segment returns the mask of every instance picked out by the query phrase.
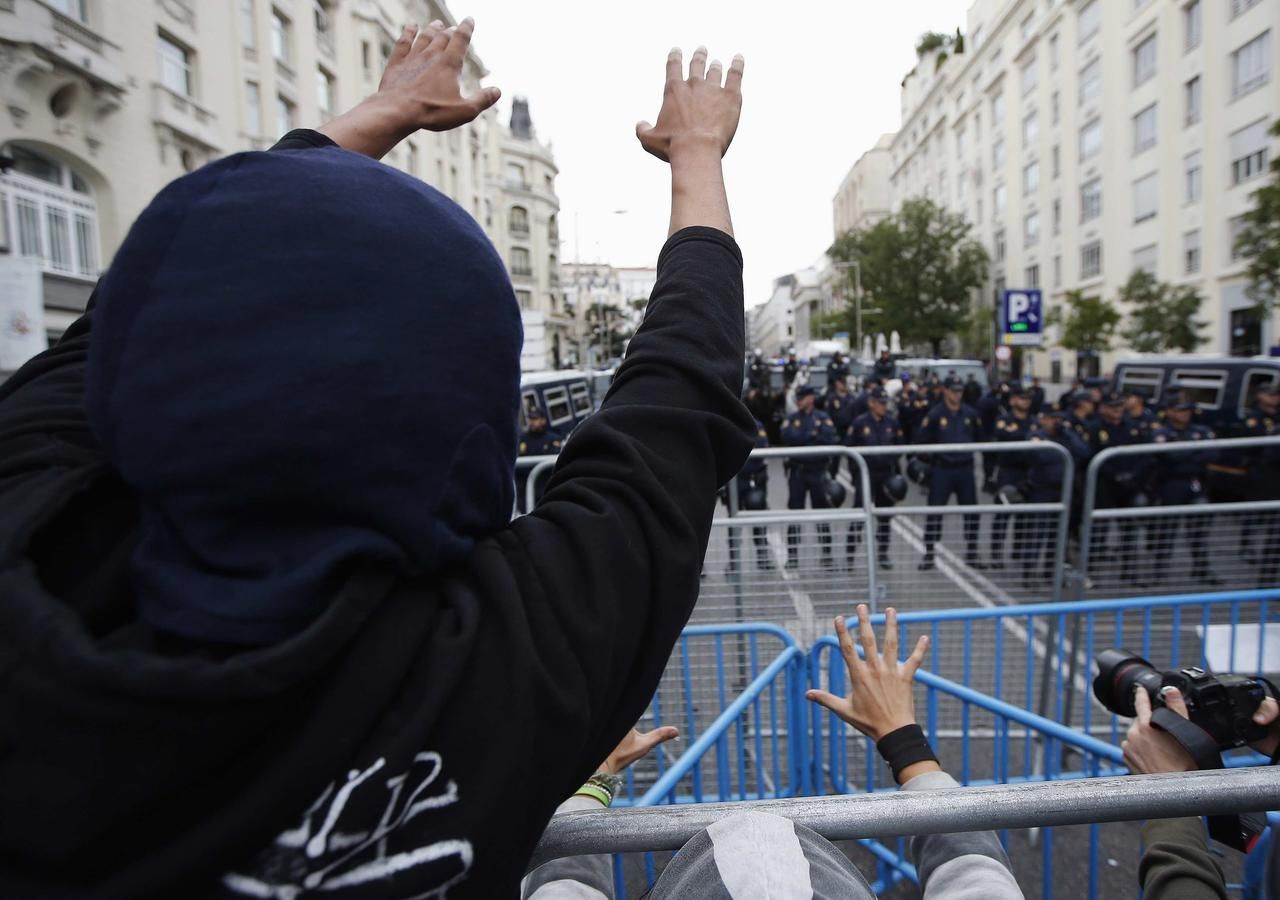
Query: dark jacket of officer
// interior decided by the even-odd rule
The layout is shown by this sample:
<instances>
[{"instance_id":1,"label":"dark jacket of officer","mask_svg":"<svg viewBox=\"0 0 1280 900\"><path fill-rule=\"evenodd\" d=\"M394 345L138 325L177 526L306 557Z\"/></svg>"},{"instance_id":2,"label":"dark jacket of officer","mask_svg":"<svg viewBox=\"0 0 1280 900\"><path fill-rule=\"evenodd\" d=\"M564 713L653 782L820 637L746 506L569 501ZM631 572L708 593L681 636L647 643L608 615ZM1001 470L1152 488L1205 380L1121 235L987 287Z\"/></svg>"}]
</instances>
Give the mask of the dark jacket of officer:
<instances>
[{"instance_id":1,"label":"dark jacket of officer","mask_svg":"<svg viewBox=\"0 0 1280 900\"><path fill-rule=\"evenodd\" d=\"M878 358L874 364L873 369L874 375L883 380L887 380L896 377L897 373L897 367L892 358Z\"/></svg>"},{"instance_id":2,"label":"dark jacket of officer","mask_svg":"<svg viewBox=\"0 0 1280 900\"><path fill-rule=\"evenodd\" d=\"M1266 446L1247 451L1250 490L1256 499L1274 499L1280 496L1280 446ZM1242 424L1241 437L1270 437L1280 435L1280 415L1272 415L1254 406L1249 410Z\"/></svg>"},{"instance_id":3,"label":"dark jacket of officer","mask_svg":"<svg viewBox=\"0 0 1280 900\"><path fill-rule=\"evenodd\" d=\"M1128 488L1135 491L1141 489L1149 478L1152 466L1150 454L1142 453L1117 456L1104 463L1099 475L1102 480L1113 482L1117 487ZM1125 419L1115 426L1100 420L1093 432L1093 441L1090 448L1092 457L1110 448L1147 444L1150 440L1150 433L1137 422Z\"/></svg>"},{"instance_id":4,"label":"dark jacket of officer","mask_svg":"<svg viewBox=\"0 0 1280 900\"><path fill-rule=\"evenodd\" d=\"M1067 461L1058 453L1036 453L1032 464L1028 472L1028 479L1033 489L1033 499L1044 500L1043 492L1048 488L1053 492L1060 491L1065 478ZM1065 448L1077 465L1088 460L1089 454L1089 447L1077 434L1061 422L1053 435L1038 426L1031 431L1029 439L1033 441L1047 441L1056 443ZM1034 494L1038 489L1042 496L1034 499Z\"/></svg>"},{"instance_id":5,"label":"dark jacket of officer","mask_svg":"<svg viewBox=\"0 0 1280 900\"><path fill-rule=\"evenodd\" d=\"M1045 455L1032 451L1015 451L996 455L997 473L997 482L998 486L1017 485L1026 480L1029 469L1037 456ZM1034 420L1030 415L1020 418L1010 411L999 416L995 421L993 429L993 440L997 443L1015 443L1029 440L1031 433L1036 427Z\"/></svg>"},{"instance_id":6,"label":"dark jacket of officer","mask_svg":"<svg viewBox=\"0 0 1280 900\"><path fill-rule=\"evenodd\" d=\"M932 405L925 390L921 388L899 403L899 417L908 441L912 443L917 442L919 430Z\"/></svg>"},{"instance_id":7,"label":"dark jacket of officer","mask_svg":"<svg viewBox=\"0 0 1280 900\"><path fill-rule=\"evenodd\" d=\"M983 428L986 439L990 440L995 437L995 424L1002 411L1001 406L1001 399L997 391L993 390L983 395L976 406Z\"/></svg>"},{"instance_id":8,"label":"dark jacket of officer","mask_svg":"<svg viewBox=\"0 0 1280 900\"><path fill-rule=\"evenodd\" d=\"M799 365L798 361L789 359L783 367L784 384L788 386L794 382L799 370Z\"/></svg>"},{"instance_id":9,"label":"dark jacket of officer","mask_svg":"<svg viewBox=\"0 0 1280 900\"><path fill-rule=\"evenodd\" d=\"M1156 458L1156 474L1161 484L1166 486L1172 483L1199 481L1202 489L1208 465L1217 460L1218 450L1208 447L1202 450L1187 452L1159 454ZM1214 439L1214 433L1208 427L1192 422L1181 430L1168 423L1155 430L1152 440L1157 444L1206 441Z\"/></svg>"},{"instance_id":10,"label":"dark jacket of officer","mask_svg":"<svg viewBox=\"0 0 1280 900\"><path fill-rule=\"evenodd\" d=\"M926 444L969 443L982 442L983 436L979 415L971 406L962 403L958 411L952 412L943 401L932 408L924 420L917 443ZM935 460L948 465L961 465L972 461L973 452L947 452L936 455Z\"/></svg>"},{"instance_id":11,"label":"dark jacket of officer","mask_svg":"<svg viewBox=\"0 0 1280 900\"><path fill-rule=\"evenodd\" d=\"M833 445L838 444L839 440L833 422L828 414L816 408L808 414L798 411L791 413L782 423L781 436L784 445L796 447ZM790 465L805 469L823 469L829 464L829 458L818 456L807 456L791 460Z\"/></svg>"},{"instance_id":12,"label":"dark jacket of officer","mask_svg":"<svg viewBox=\"0 0 1280 900\"><path fill-rule=\"evenodd\" d=\"M770 367L767 361L762 358L753 358L748 371L748 377L749 385L758 389L767 389L770 385Z\"/></svg>"},{"instance_id":13,"label":"dark jacket of officer","mask_svg":"<svg viewBox=\"0 0 1280 900\"><path fill-rule=\"evenodd\" d=\"M866 447L889 446L901 446L904 442L904 431L896 418L887 414L883 416L877 421L869 411L853 420L850 430L849 445ZM898 454L866 456L866 460L870 477L877 480L886 478L897 472Z\"/></svg>"},{"instance_id":14,"label":"dark jacket of officer","mask_svg":"<svg viewBox=\"0 0 1280 900\"><path fill-rule=\"evenodd\" d=\"M843 397L831 390L826 396L824 408L831 419L839 439L845 444L849 444L848 435L849 428L855 418L855 396L847 392Z\"/></svg>"},{"instance_id":15,"label":"dark jacket of officer","mask_svg":"<svg viewBox=\"0 0 1280 900\"><path fill-rule=\"evenodd\" d=\"M767 482L768 475L767 460L752 455L748 459L737 477L739 490L744 490L763 485ZM755 423L757 431L757 435L754 445L755 449L769 448L768 436L763 424L758 418Z\"/></svg>"},{"instance_id":16,"label":"dark jacket of officer","mask_svg":"<svg viewBox=\"0 0 1280 900\"><path fill-rule=\"evenodd\" d=\"M521 434L518 452L520 456L554 455L559 453L564 439L558 430L549 426L539 431L527 429Z\"/></svg>"},{"instance_id":17,"label":"dark jacket of officer","mask_svg":"<svg viewBox=\"0 0 1280 900\"><path fill-rule=\"evenodd\" d=\"M837 378L848 378L850 371L849 366L842 360L838 362L834 359L828 363L826 369L828 386L833 385Z\"/></svg>"}]
</instances>

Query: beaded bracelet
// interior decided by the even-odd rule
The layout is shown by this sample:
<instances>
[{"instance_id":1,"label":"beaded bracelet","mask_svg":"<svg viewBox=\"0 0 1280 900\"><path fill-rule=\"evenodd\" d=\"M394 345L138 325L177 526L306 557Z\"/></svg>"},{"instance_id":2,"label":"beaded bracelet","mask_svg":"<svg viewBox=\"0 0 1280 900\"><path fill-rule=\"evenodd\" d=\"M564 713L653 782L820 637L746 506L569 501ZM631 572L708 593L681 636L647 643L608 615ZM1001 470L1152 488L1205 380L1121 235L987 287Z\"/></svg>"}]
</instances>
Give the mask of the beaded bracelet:
<instances>
[{"instance_id":1,"label":"beaded bracelet","mask_svg":"<svg viewBox=\"0 0 1280 900\"><path fill-rule=\"evenodd\" d=\"M606 807L610 806L623 780L621 775L616 775L603 772L593 774L576 794L591 797L599 801Z\"/></svg>"}]
</instances>

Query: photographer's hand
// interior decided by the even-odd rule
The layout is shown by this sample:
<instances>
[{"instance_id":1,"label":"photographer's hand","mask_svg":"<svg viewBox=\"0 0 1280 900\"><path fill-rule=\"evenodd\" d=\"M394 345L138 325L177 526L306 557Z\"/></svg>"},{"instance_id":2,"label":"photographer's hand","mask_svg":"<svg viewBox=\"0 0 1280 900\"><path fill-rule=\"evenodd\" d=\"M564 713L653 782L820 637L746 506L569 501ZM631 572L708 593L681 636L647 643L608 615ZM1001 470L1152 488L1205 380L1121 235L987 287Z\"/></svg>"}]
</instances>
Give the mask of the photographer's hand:
<instances>
[{"instance_id":1,"label":"photographer's hand","mask_svg":"<svg viewBox=\"0 0 1280 900\"><path fill-rule=\"evenodd\" d=\"M709 226L733 234L720 160L727 151L737 130L742 105L741 84L745 60L736 55L721 85L722 64L715 60L707 67L707 49L699 46L691 59L686 80L681 52L677 47L668 54L663 102L655 125L643 121L637 124L636 133L643 149L672 166L672 209L669 235L689 226Z\"/></svg>"},{"instance_id":2,"label":"photographer's hand","mask_svg":"<svg viewBox=\"0 0 1280 900\"><path fill-rule=\"evenodd\" d=\"M1145 689L1140 687L1135 690L1134 704L1137 715L1121 745L1126 765L1134 774L1148 774L1196 770L1197 766L1185 749L1168 733L1151 724L1152 709L1150 699ZM1185 702L1180 692L1175 688L1165 688L1163 693L1165 705L1169 710L1185 718L1189 718Z\"/></svg>"},{"instance_id":3,"label":"photographer's hand","mask_svg":"<svg viewBox=\"0 0 1280 900\"><path fill-rule=\"evenodd\" d=\"M434 21L420 32L414 24L404 28L390 55L377 92L346 113L326 123L318 129L345 149L380 159L400 142L418 130L446 131L471 122L500 99L498 88L485 88L472 97L462 97L460 87L461 74L474 29L474 21L467 17L456 27L445 28L441 20Z\"/></svg>"},{"instance_id":4,"label":"photographer's hand","mask_svg":"<svg viewBox=\"0 0 1280 900\"><path fill-rule=\"evenodd\" d=\"M1280 705L1275 698L1267 697L1263 701L1252 718L1255 724L1269 726L1268 735L1259 741L1249 745L1256 751L1270 757L1274 756L1280 743Z\"/></svg>"}]
</instances>

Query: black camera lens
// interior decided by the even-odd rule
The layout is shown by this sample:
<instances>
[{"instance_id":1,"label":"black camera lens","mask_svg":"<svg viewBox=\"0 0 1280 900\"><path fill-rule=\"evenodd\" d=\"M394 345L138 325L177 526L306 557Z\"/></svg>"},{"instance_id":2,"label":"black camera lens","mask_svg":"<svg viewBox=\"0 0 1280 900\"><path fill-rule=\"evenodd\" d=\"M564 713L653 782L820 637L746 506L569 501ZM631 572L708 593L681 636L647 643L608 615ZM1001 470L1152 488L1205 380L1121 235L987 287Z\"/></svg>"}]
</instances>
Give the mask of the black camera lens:
<instances>
[{"instance_id":1,"label":"black camera lens","mask_svg":"<svg viewBox=\"0 0 1280 900\"><path fill-rule=\"evenodd\" d=\"M1137 655L1121 649L1109 649L1101 652L1094 658L1099 671L1093 682L1095 696L1102 705L1114 713L1131 718L1135 717L1134 696L1135 689L1140 686L1148 692L1154 706L1159 704L1163 677L1148 661Z\"/></svg>"}]
</instances>

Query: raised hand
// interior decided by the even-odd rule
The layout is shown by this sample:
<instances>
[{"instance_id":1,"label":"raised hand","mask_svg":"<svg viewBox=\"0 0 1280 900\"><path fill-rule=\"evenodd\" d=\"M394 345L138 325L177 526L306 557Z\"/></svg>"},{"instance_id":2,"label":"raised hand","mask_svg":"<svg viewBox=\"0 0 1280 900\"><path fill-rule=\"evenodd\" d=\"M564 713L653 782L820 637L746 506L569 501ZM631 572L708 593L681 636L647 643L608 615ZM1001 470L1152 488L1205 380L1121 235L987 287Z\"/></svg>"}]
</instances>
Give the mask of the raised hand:
<instances>
[{"instance_id":1,"label":"raised hand","mask_svg":"<svg viewBox=\"0 0 1280 900\"><path fill-rule=\"evenodd\" d=\"M887 608L886 615L883 656L879 653L867 606L861 603L857 608L859 635L865 658L859 658L843 616L835 618L835 628L851 681L851 691L845 698L820 690L806 691L806 698L825 707L866 735L877 741L883 736L915 722L912 686L913 675L922 663L928 646L928 638L921 635L907 661L898 661L898 631L895 608Z\"/></svg>"},{"instance_id":2,"label":"raised hand","mask_svg":"<svg viewBox=\"0 0 1280 900\"><path fill-rule=\"evenodd\" d=\"M456 27L447 28L437 19L420 32L415 24L406 26L395 44L379 85L378 92L404 108L407 121L415 129L445 131L471 122L500 99L501 93L498 88L486 88L468 99L461 96L460 81L462 69L475 27L474 19L467 17Z\"/></svg>"},{"instance_id":3,"label":"raised hand","mask_svg":"<svg viewBox=\"0 0 1280 900\"><path fill-rule=\"evenodd\" d=\"M713 147L721 158L729 148L737 129L742 107L741 83L744 69L744 57L735 55L726 76L720 61L714 60L707 66L708 50L700 46L691 57L687 79L684 72L682 53L677 47L668 56L664 96L656 124L643 121L637 124L636 132L643 149L666 162L684 149Z\"/></svg>"},{"instance_id":4,"label":"raised hand","mask_svg":"<svg viewBox=\"0 0 1280 900\"><path fill-rule=\"evenodd\" d=\"M626 769L662 743L676 738L679 734L678 729L672 726L664 726L646 733L640 733L634 727L601 765L599 771L614 775L620 774Z\"/></svg>"}]
</instances>

